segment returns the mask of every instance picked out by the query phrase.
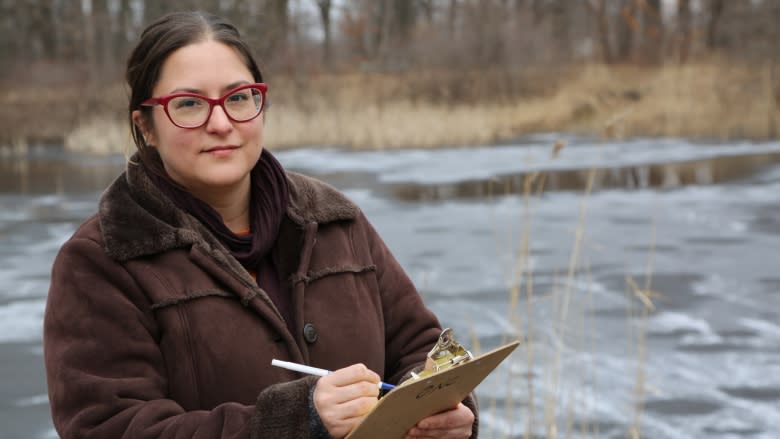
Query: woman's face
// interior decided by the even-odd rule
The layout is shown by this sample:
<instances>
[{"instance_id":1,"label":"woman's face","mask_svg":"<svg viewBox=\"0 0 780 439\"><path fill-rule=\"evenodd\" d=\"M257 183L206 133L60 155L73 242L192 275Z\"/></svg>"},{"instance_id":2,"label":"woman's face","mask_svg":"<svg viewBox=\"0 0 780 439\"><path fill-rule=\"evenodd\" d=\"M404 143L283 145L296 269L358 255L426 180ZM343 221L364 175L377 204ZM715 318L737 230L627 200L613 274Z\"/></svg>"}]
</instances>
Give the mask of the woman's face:
<instances>
[{"instance_id":1,"label":"woman's face","mask_svg":"<svg viewBox=\"0 0 780 439\"><path fill-rule=\"evenodd\" d=\"M215 105L206 124L198 128L188 129L178 127L171 122L161 105L152 107L152 125L148 125L142 118L140 111L133 111L133 121L141 127L146 137L147 144L156 148L168 174L172 179L195 194L249 187L249 173L262 153L263 114L247 122L235 123L227 117L222 107ZM254 78L236 50L224 44L211 40L207 40L182 47L171 53L162 66L160 77L153 90L152 97L158 97L177 92L192 92L216 99L237 86L254 83Z\"/></svg>"}]
</instances>

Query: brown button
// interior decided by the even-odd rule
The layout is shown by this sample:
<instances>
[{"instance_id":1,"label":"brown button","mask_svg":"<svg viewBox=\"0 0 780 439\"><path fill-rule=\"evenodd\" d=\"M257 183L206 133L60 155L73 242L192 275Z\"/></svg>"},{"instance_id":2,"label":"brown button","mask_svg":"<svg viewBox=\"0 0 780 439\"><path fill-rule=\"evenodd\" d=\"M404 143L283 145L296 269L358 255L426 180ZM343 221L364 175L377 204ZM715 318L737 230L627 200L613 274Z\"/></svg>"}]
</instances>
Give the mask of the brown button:
<instances>
[{"instance_id":1,"label":"brown button","mask_svg":"<svg viewBox=\"0 0 780 439\"><path fill-rule=\"evenodd\" d=\"M309 343L313 343L317 341L318 337L318 332L315 326L310 323L304 324L303 331L304 339Z\"/></svg>"}]
</instances>

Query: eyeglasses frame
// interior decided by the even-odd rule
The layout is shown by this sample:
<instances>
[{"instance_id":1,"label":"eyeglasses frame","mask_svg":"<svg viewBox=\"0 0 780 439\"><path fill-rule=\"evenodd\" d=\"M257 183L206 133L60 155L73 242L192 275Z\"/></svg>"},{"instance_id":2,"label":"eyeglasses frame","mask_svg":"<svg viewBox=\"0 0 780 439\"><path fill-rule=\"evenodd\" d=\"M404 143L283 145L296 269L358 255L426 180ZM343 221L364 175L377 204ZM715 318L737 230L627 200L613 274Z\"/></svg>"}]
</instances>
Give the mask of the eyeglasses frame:
<instances>
[{"instance_id":1,"label":"eyeglasses frame","mask_svg":"<svg viewBox=\"0 0 780 439\"><path fill-rule=\"evenodd\" d=\"M245 84L232 89L219 98L211 98L195 93L184 92L171 94L147 99L141 102L140 106L152 107L158 105L162 106L168 118L175 126L185 129L194 129L199 128L207 124L216 105L222 107L224 114L232 121L236 123L242 123L251 121L260 115L263 111L265 106L268 87L266 83L256 83L252 84ZM173 119L168 111L168 103L173 99L180 97L193 97L202 99L210 105L208 114L203 123L197 126L183 126L176 123ZM224 105L225 100L232 95L241 90L252 88L260 90L262 97L261 107L255 116L245 120L239 120L232 118Z\"/></svg>"}]
</instances>

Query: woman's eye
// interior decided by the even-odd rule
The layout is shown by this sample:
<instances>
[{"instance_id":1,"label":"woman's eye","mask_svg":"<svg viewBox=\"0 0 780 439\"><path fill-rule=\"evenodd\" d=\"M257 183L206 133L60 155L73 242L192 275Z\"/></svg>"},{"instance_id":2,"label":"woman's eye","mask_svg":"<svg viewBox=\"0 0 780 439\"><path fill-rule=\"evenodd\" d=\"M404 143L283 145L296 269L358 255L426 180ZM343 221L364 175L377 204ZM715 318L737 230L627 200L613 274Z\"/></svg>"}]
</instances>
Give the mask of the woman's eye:
<instances>
[{"instance_id":1,"label":"woman's eye","mask_svg":"<svg viewBox=\"0 0 780 439\"><path fill-rule=\"evenodd\" d=\"M196 107L202 105L202 104L201 100L192 98L193 99L188 99L184 98L186 99L181 99L176 101L175 106L175 108L189 108Z\"/></svg>"},{"instance_id":2,"label":"woman's eye","mask_svg":"<svg viewBox=\"0 0 780 439\"><path fill-rule=\"evenodd\" d=\"M228 97L227 101L232 102L238 102L245 101L249 99L248 93L240 92L242 93L237 93L232 95Z\"/></svg>"}]
</instances>

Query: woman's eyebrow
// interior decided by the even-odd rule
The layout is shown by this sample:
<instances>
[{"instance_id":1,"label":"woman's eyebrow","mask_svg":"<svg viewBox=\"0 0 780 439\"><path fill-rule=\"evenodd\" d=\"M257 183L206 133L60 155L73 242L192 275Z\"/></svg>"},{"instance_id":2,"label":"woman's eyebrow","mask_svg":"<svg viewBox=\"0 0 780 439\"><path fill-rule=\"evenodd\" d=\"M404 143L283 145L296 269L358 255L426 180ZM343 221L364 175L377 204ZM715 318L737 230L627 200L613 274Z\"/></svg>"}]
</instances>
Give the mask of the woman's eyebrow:
<instances>
[{"instance_id":1,"label":"woman's eyebrow","mask_svg":"<svg viewBox=\"0 0 780 439\"><path fill-rule=\"evenodd\" d=\"M181 93L188 93L201 94L201 90L194 88L183 87L179 87L170 91L168 94Z\"/></svg>"},{"instance_id":2,"label":"woman's eyebrow","mask_svg":"<svg viewBox=\"0 0 780 439\"><path fill-rule=\"evenodd\" d=\"M202 90L196 88L184 87L179 87L169 92L169 94L180 93L190 93L199 94L203 95L204 94ZM223 87L222 91L226 92L245 84L250 84L251 82L245 80L241 80L229 84Z\"/></svg>"},{"instance_id":3,"label":"woman's eyebrow","mask_svg":"<svg viewBox=\"0 0 780 439\"><path fill-rule=\"evenodd\" d=\"M223 91L228 91L238 87L242 85L250 84L250 82L245 80L240 80L227 85L227 86L223 88Z\"/></svg>"}]
</instances>

